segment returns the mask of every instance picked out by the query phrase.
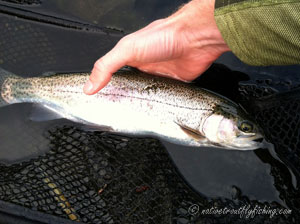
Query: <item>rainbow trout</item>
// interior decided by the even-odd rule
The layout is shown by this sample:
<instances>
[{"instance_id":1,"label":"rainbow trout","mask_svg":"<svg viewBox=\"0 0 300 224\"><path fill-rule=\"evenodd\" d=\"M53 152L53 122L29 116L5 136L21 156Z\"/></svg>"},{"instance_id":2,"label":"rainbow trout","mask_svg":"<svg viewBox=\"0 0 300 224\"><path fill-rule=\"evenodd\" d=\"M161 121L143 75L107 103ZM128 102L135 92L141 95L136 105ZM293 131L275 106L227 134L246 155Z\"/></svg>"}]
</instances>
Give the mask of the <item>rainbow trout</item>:
<instances>
[{"instance_id":1,"label":"rainbow trout","mask_svg":"<svg viewBox=\"0 0 300 224\"><path fill-rule=\"evenodd\" d=\"M77 122L96 125L108 128L113 132L155 136L174 143L192 146L215 146L229 149L248 150L259 148L263 139L258 127L237 104L208 90L202 89L193 85L170 79L149 75L135 70L121 70L115 74L108 85L96 94L91 96L85 95L82 89L90 74L86 73L70 74L60 74L49 76L29 78L22 78L1 69L0 74L0 106L11 104L27 102L40 104L63 117Z\"/></svg>"}]
</instances>

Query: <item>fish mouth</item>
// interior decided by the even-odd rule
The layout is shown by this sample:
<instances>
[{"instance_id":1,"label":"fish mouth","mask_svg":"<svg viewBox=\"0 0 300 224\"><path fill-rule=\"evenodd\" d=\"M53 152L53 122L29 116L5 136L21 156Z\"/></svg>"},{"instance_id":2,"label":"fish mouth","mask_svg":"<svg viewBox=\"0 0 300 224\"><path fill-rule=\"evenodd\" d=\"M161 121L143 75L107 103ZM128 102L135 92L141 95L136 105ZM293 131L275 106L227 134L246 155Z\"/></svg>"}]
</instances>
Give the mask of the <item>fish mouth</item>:
<instances>
[{"instance_id":1,"label":"fish mouth","mask_svg":"<svg viewBox=\"0 0 300 224\"><path fill-rule=\"evenodd\" d=\"M264 137L260 134L253 134L251 137L250 135L244 136L240 136L236 138L236 141L232 142L229 147L233 149L245 151L243 150L252 150L260 148L262 146L264 139Z\"/></svg>"},{"instance_id":2,"label":"fish mouth","mask_svg":"<svg viewBox=\"0 0 300 224\"><path fill-rule=\"evenodd\" d=\"M256 134L258 133L250 135L246 135L238 136L237 139L244 141L242 140L249 141L262 142L264 138L261 134Z\"/></svg>"}]
</instances>

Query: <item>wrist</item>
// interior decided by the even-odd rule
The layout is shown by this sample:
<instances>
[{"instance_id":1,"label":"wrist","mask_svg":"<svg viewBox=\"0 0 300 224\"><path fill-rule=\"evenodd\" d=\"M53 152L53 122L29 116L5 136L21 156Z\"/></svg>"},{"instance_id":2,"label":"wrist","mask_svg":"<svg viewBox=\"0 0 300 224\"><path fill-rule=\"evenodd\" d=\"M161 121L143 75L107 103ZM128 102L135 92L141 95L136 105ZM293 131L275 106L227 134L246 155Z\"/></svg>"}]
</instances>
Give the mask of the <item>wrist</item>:
<instances>
[{"instance_id":1,"label":"wrist","mask_svg":"<svg viewBox=\"0 0 300 224\"><path fill-rule=\"evenodd\" d=\"M173 23L176 28L176 34L183 36L186 41L191 44L191 47L198 48L206 48L211 51L215 54L220 55L225 52L230 50L223 38L218 28L215 20L214 15L215 0L193 0L185 5L167 19L171 23Z\"/></svg>"}]
</instances>

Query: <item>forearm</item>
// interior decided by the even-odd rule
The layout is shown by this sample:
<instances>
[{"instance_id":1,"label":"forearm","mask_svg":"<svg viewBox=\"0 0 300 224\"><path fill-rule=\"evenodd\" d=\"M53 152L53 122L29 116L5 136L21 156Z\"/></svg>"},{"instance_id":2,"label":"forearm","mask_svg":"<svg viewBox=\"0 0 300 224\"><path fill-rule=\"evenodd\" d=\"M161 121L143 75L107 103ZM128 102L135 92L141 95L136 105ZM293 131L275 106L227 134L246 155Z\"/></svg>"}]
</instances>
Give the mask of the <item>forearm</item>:
<instances>
[{"instance_id":1,"label":"forearm","mask_svg":"<svg viewBox=\"0 0 300 224\"><path fill-rule=\"evenodd\" d=\"M216 0L215 20L221 33L227 44L234 54L247 64L256 65L276 65L299 64L300 60L300 37L299 33L300 27L300 0L279 0L275 1L267 0L254 1L246 0L238 0L234 1L222 0Z\"/></svg>"}]
</instances>

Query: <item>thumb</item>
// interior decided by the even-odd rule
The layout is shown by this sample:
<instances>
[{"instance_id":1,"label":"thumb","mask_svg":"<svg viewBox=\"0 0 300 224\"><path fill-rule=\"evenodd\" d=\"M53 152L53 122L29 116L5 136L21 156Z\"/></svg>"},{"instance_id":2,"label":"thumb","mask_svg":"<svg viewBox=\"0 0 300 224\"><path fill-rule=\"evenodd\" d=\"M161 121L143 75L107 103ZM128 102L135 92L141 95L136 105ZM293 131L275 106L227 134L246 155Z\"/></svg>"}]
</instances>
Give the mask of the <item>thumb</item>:
<instances>
[{"instance_id":1,"label":"thumb","mask_svg":"<svg viewBox=\"0 0 300 224\"><path fill-rule=\"evenodd\" d=\"M125 49L119 48L121 47L116 46L109 52L104 56L97 61L96 62L93 69L88 81L87 82L84 87L84 93L90 95L94 94L107 85L111 78L114 72L115 72L122 67L126 65L126 60L127 62L124 52Z\"/></svg>"}]
</instances>

